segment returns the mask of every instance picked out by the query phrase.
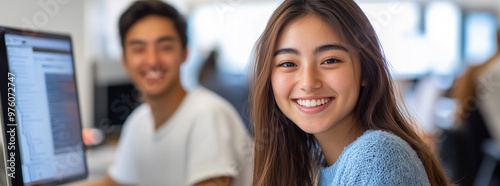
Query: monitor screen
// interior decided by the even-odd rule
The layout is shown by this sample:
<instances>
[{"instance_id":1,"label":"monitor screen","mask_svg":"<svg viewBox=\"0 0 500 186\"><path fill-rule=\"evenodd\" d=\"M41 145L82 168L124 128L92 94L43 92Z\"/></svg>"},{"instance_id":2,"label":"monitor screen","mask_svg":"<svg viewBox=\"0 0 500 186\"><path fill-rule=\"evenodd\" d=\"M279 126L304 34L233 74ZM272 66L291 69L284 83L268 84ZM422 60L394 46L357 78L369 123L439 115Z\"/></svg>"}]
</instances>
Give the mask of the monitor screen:
<instances>
[{"instance_id":1,"label":"monitor screen","mask_svg":"<svg viewBox=\"0 0 500 186\"><path fill-rule=\"evenodd\" d=\"M3 43L0 47L1 51L0 90L3 119L3 134L5 138L4 149L7 178L10 179L12 185L22 184L27 185L55 185L87 177L87 170L82 139L81 126L71 41L70 36L64 35L28 32L5 28L4 27L1 40Z\"/></svg>"}]
</instances>

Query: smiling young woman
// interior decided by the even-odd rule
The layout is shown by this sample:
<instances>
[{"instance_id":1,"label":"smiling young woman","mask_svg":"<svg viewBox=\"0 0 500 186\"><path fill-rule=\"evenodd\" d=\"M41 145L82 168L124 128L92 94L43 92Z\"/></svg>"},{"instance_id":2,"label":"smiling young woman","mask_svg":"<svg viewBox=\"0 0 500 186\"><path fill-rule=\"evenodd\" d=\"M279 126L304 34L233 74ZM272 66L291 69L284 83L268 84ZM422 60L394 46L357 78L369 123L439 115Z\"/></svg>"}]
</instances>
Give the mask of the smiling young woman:
<instances>
[{"instance_id":1,"label":"smiling young woman","mask_svg":"<svg viewBox=\"0 0 500 186\"><path fill-rule=\"evenodd\" d=\"M252 98L252 116L256 141L253 184L261 186L288 185L313 185L317 182L322 185L448 185L441 166L429 148L420 138L410 121L396 101L388 68L376 35L368 20L359 7L351 0L285 0L273 14L256 47L256 59L253 71Z\"/></svg>"}]
</instances>

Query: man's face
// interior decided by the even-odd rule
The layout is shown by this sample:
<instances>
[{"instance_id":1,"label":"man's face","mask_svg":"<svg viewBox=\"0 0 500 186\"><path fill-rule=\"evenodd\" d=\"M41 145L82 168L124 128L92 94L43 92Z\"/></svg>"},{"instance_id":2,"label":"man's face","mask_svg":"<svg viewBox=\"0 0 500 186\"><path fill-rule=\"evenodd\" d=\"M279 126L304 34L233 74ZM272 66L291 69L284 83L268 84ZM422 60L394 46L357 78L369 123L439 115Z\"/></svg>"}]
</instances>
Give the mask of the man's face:
<instances>
[{"instance_id":1,"label":"man's face","mask_svg":"<svg viewBox=\"0 0 500 186\"><path fill-rule=\"evenodd\" d=\"M176 88L182 88L180 81L180 65L186 60L187 54L187 49L182 46L180 37L172 20L168 18L154 15L150 15L141 19L134 24L125 35L124 44L123 66L130 76L132 81L135 85L143 94L147 98L153 98L162 96L167 94Z\"/></svg>"}]
</instances>

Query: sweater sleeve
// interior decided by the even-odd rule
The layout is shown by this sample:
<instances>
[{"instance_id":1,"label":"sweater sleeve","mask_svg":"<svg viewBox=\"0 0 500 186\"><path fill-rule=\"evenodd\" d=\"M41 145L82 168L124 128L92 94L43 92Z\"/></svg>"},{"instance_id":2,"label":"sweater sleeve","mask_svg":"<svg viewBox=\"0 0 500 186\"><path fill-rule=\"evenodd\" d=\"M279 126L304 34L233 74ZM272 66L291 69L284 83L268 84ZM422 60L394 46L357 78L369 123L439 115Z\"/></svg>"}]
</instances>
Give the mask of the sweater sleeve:
<instances>
[{"instance_id":1,"label":"sweater sleeve","mask_svg":"<svg viewBox=\"0 0 500 186\"><path fill-rule=\"evenodd\" d=\"M340 179L341 185L430 185L426 172L420 160L415 152L405 141L398 137L389 133L381 131L376 131L356 145L351 148L344 166L344 171L340 172L341 176Z\"/></svg>"}]
</instances>

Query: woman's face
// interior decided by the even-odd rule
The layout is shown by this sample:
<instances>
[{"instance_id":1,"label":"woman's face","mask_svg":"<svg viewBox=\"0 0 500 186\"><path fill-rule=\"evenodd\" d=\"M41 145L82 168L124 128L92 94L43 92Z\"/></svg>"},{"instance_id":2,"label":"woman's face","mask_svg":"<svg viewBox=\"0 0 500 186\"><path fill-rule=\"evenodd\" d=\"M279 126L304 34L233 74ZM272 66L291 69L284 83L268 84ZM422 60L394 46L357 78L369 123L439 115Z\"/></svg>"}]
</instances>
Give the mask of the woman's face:
<instances>
[{"instance_id":1,"label":"woman's face","mask_svg":"<svg viewBox=\"0 0 500 186\"><path fill-rule=\"evenodd\" d=\"M310 15L291 22L287 25L278 39L277 47L274 55L271 82L276 102L281 111L304 131L313 134L319 134L330 131L342 131L353 126L352 114L358 98L361 85L361 79L360 62L357 54L351 46L341 40L335 32L324 22L318 17Z\"/></svg>"}]
</instances>

